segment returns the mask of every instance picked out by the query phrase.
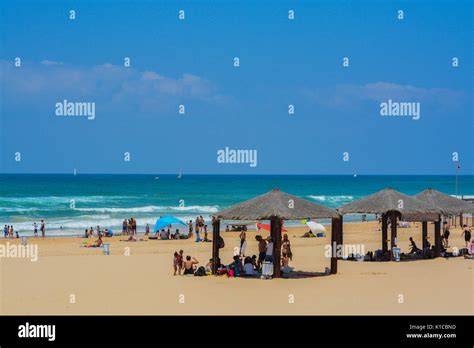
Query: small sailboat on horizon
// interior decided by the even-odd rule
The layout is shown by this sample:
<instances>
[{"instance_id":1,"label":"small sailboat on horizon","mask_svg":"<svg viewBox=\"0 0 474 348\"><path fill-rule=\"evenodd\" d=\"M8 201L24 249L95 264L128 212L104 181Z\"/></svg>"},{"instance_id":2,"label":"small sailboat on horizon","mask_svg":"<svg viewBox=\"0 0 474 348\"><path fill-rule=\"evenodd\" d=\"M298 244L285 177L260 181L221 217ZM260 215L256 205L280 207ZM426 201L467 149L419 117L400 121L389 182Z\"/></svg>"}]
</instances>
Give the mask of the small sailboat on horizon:
<instances>
[{"instance_id":1,"label":"small sailboat on horizon","mask_svg":"<svg viewBox=\"0 0 474 348\"><path fill-rule=\"evenodd\" d=\"M182 172L180 168L179 173L177 177L177 179L181 179L182 177Z\"/></svg>"}]
</instances>

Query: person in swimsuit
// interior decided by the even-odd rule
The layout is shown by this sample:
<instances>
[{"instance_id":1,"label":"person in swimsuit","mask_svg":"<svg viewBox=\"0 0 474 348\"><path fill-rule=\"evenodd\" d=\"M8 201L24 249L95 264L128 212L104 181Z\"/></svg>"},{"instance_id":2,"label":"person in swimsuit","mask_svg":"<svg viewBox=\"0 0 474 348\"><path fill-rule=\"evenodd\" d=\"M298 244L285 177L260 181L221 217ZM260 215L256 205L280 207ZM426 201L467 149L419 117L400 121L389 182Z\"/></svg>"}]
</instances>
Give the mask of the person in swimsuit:
<instances>
[{"instance_id":1,"label":"person in swimsuit","mask_svg":"<svg viewBox=\"0 0 474 348\"><path fill-rule=\"evenodd\" d=\"M285 253L288 257L291 261L292 260L292 256L291 245L287 234L284 234L282 244L282 253Z\"/></svg>"},{"instance_id":2,"label":"person in swimsuit","mask_svg":"<svg viewBox=\"0 0 474 348\"><path fill-rule=\"evenodd\" d=\"M449 243L448 239L450 234L449 227L449 225L447 221L443 222L443 245L445 249L449 248Z\"/></svg>"},{"instance_id":3,"label":"person in swimsuit","mask_svg":"<svg viewBox=\"0 0 474 348\"><path fill-rule=\"evenodd\" d=\"M37 237L38 237L38 227L36 222L35 221L33 225L34 229L34 236Z\"/></svg>"},{"instance_id":4,"label":"person in swimsuit","mask_svg":"<svg viewBox=\"0 0 474 348\"><path fill-rule=\"evenodd\" d=\"M463 227L463 231L461 235L462 237L464 234L465 245L466 243L466 248L468 248L469 250L472 235L471 232L471 228L464 224Z\"/></svg>"},{"instance_id":5,"label":"person in swimsuit","mask_svg":"<svg viewBox=\"0 0 474 348\"><path fill-rule=\"evenodd\" d=\"M179 268L179 255L175 250L173 260L173 264L174 274L173 274L175 277L178 270L180 275L181 268Z\"/></svg>"},{"instance_id":6,"label":"person in swimsuit","mask_svg":"<svg viewBox=\"0 0 474 348\"><path fill-rule=\"evenodd\" d=\"M199 261L193 257L192 259L191 256L188 255L183 263L183 268L184 270L183 275L193 275L195 270L194 264L195 265L199 263Z\"/></svg>"}]
</instances>

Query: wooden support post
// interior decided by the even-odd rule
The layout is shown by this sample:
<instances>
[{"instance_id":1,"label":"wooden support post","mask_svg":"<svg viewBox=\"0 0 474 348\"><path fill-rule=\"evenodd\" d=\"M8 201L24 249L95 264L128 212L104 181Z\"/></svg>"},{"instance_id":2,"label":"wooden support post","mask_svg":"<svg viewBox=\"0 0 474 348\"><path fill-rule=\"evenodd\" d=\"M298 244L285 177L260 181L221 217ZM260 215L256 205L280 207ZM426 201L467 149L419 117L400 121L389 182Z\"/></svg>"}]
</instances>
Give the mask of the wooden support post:
<instances>
[{"instance_id":1,"label":"wooden support post","mask_svg":"<svg viewBox=\"0 0 474 348\"><path fill-rule=\"evenodd\" d=\"M219 262L219 242L218 244L220 237L220 220L216 219L214 219L212 223L213 228L212 251L213 268L212 271L214 275L216 275Z\"/></svg>"},{"instance_id":2,"label":"wooden support post","mask_svg":"<svg viewBox=\"0 0 474 348\"><path fill-rule=\"evenodd\" d=\"M461 213L459 217L460 219L460 227L464 226L463 225L463 214Z\"/></svg>"},{"instance_id":3,"label":"wooden support post","mask_svg":"<svg viewBox=\"0 0 474 348\"><path fill-rule=\"evenodd\" d=\"M434 256L436 258L440 256L441 248L441 228L440 223L441 217L439 216L437 221L434 222L434 236L435 242L434 240L435 245Z\"/></svg>"},{"instance_id":4,"label":"wooden support post","mask_svg":"<svg viewBox=\"0 0 474 348\"><path fill-rule=\"evenodd\" d=\"M422 245L423 251L427 246L428 230L428 226L427 221L422 221Z\"/></svg>"},{"instance_id":5,"label":"wooden support post","mask_svg":"<svg viewBox=\"0 0 474 348\"><path fill-rule=\"evenodd\" d=\"M391 253L396 244L395 244L397 237L397 218L398 214L396 211L392 211L390 214L391 222L391 244L390 242L391 249Z\"/></svg>"},{"instance_id":6,"label":"wooden support post","mask_svg":"<svg viewBox=\"0 0 474 348\"><path fill-rule=\"evenodd\" d=\"M273 241L274 245L273 256L273 278L277 278L281 277L280 267L281 265L281 255L282 225L282 220L278 218L272 218L270 222L270 226L271 234Z\"/></svg>"},{"instance_id":7,"label":"wooden support post","mask_svg":"<svg viewBox=\"0 0 474 348\"><path fill-rule=\"evenodd\" d=\"M330 268L331 274L336 274L337 272L337 246L342 244L337 243L342 239L342 216L339 218L332 218L331 231L331 263Z\"/></svg>"},{"instance_id":8,"label":"wooden support post","mask_svg":"<svg viewBox=\"0 0 474 348\"><path fill-rule=\"evenodd\" d=\"M388 233L387 228L388 230L387 221L387 216L384 212L382 215L382 248L383 252L386 252L388 249L387 241L388 237Z\"/></svg>"}]
</instances>

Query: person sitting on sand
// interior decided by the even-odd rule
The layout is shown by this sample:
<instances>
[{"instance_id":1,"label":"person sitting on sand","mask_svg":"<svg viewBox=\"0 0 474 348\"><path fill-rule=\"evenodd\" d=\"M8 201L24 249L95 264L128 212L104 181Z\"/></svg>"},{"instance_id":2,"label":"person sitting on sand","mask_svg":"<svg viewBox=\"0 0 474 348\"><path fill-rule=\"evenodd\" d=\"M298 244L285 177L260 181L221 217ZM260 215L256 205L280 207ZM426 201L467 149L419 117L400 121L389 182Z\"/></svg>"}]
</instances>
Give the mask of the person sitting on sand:
<instances>
[{"instance_id":1,"label":"person sitting on sand","mask_svg":"<svg viewBox=\"0 0 474 348\"><path fill-rule=\"evenodd\" d=\"M199 262L197 259L188 255L183 263L183 268L184 270L183 275L194 275L195 267L193 266L199 263Z\"/></svg>"},{"instance_id":2,"label":"person sitting on sand","mask_svg":"<svg viewBox=\"0 0 474 348\"><path fill-rule=\"evenodd\" d=\"M213 264L213 260L212 258L208 260L210 261L206 264L205 269L206 273L207 273L211 272L212 274Z\"/></svg>"},{"instance_id":3,"label":"person sitting on sand","mask_svg":"<svg viewBox=\"0 0 474 348\"><path fill-rule=\"evenodd\" d=\"M95 244L83 245L86 247L97 247L97 248L102 246L103 244L102 237L99 235L98 239L93 243Z\"/></svg>"},{"instance_id":4,"label":"person sitting on sand","mask_svg":"<svg viewBox=\"0 0 474 348\"><path fill-rule=\"evenodd\" d=\"M309 232L304 233L303 237L306 238L310 238L315 237L315 236L311 230L307 231Z\"/></svg>"},{"instance_id":5,"label":"person sitting on sand","mask_svg":"<svg viewBox=\"0 0 474 348\"><path fill-rule=\"evenodd\" d=\"M171 234L171 239L180 239L180 234L179 229L176 229L175 233L173 234Z\"/></svg>"},{"instance_id":6,"label":"person sitting on sand","mask_svg":"<svg viewBox=\"0 0 474 348\"><path fill-rule=\"evenodd\" d=\"M244 259L244 263L243 272L245 276L255 276L256 274L256 272L254 268L254 264L251 257L247 257Z\"/></svg>"},{"instance_id":7,"label":"person sitting on sand","mask_svg":"<svg viewBox=\"0 0 474 348\"><path fill-rule=\"evenodd\" d=\"M287 274L293 271L293 268L289 266L289 264L290 258L286 252L284 252L282 253L281 264L281 271L285 274Z\"/></svg>"},{"instance_id":8,"label":"person sitting on sand","mask_svg":"<svg viewBox=\"0 0 474 348\"><path fill-rule=\"evenodd\" d=\"M160 234L160 238L163 240L165 240L169 239L167 234L165 230L166 229L161 229Z\"/></svg>"},{"instance_id":9,"label":"person sitting on sand","mask_svg":"<svg viewBox=\"0 0 474 348\"><path fill-rule=\"evenodd\" d=\"M234 272L234 276L236 277L240 276L243 272L243 266L240 258L239 255L235 255L233 258L233 262L229 265L229 269L233 270Z\"/></svg>"},{"instance_id":10,"label":"person sitting on sand","mask_svg":"<svg viewBox=\"0 0 474 348\"><path fill-rule=\"evenodd\" d=\"M421 252L421 249L418 248L412 237L409 238L410 241L410 245L411 249L409 253L407 254L415 254Z\"/></svg>"}]
</instances>

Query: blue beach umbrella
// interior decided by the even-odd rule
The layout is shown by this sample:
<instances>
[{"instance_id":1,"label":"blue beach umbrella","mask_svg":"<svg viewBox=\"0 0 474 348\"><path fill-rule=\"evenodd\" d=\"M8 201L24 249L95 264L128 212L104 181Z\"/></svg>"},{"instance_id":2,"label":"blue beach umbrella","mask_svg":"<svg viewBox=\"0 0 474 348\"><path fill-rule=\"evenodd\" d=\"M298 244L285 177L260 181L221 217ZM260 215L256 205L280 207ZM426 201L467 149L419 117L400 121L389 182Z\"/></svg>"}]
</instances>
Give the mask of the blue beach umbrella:
<instances>
[{"instance_id":1,"label":"blue beach umbrella","mask_svg":"<svg viewBox=\"0 0 474 348\"><path fill-rule=\"evenodd\" d=\"M181 220L178 219L171 216L164 216L156 220L154 230L155 232L159 231L163 228L169 225L173 224L177 224L186 225L186 223Z\"/></svg>"}]
</instances>

